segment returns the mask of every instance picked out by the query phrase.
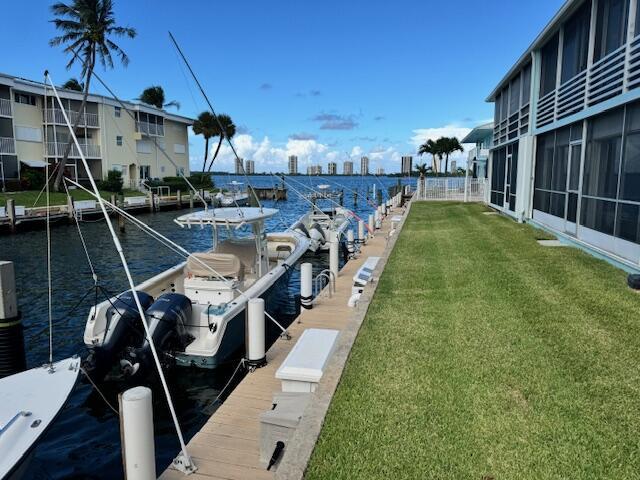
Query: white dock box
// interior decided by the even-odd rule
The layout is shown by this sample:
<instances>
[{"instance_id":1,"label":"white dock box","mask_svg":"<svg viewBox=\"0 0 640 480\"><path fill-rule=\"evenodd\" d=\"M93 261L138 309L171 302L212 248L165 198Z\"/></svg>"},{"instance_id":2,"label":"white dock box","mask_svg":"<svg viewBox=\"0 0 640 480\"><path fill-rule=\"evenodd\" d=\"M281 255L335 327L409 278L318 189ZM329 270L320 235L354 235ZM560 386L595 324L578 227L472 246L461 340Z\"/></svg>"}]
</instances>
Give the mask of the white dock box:
<instances>
[{"instance_id":1,"label":"white dock box","mask_svg":"<svg viewBox=\"0 0 640 480\"><path fill-rule=\"evenodd\" d=\"M333 350L339 331L327 329L307 329L303 333L276 373L275 378L282 380L282 392L314 392L323 374L325 366Z\"/></svg>"}]
</instances>

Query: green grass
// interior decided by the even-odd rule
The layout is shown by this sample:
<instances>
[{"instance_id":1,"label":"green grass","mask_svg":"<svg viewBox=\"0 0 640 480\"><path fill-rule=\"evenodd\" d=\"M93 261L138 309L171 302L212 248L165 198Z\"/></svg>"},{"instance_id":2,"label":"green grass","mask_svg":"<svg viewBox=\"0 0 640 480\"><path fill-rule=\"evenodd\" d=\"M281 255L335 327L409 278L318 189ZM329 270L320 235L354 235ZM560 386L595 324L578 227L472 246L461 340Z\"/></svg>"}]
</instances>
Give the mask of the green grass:
<instances>
[{"instance_id":1,"label":"green grass","mask_svg":"<svg viewBox=\"0 0 640 480\"><path fill-rule=\"evenodd\" d=\"M4 193L0 192L0 206L5 206L7 199L14 199L16 205L31 207L35 206L39 207L46 206L46 195L43 193L38 200L39 190L27 190L29 191L10 192ZM67 201L66 193L50 192L50 205L66 205ZM88 200L95 198L88 193L78 189L70 190L72 197L76 200ZM144 194L138 191L123 189L124 196L139 196ZM112 192L101 191L101 195L106 199L110 199ZM34 204L38 198L37 204Z\"/></svg>"},{"instance_id":2,"label":"green grass","mask_svg":"<svg viewBox=\"0 0 640 480\"><path fill-rule=\"evenodd\" d=\"M484 216L480 205L415 203L392 254L348 362L305 476L309 479L640 479L640 297L625 286L627 274L574 248L545 248L536 244L542 233L499 216Z\"/></svg>"}]
</instances>

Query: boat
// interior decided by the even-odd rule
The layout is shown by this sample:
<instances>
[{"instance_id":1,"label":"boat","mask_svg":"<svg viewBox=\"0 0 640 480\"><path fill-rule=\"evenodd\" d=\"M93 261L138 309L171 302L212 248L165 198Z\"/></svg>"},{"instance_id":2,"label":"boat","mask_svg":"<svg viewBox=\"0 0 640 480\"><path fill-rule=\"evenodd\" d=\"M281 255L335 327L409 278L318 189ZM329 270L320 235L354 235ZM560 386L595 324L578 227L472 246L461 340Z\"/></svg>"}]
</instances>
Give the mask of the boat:
<instances>
[{"instance_id":1,"label":"boat","mask_svg":"<svg viewBox=\"0 0 640 480\"><path fill-rule=\"evenodd\" d=\"M229 188L227 192L219 192L216 196L218 203L221 207L243 207L249 205L249 194L246 190L242 191L242 182L233 181L229 183Z\"/></svg>"},{"instance_id":2,"label":"boat","mask_svg":"<svg viewBox=\"0 0 640 480\"><path fill-rule=\"evenodd\" d=\"M0 453L0 479L21 478L28 464L29 457L33 448L58 415L64 406L77 381L80 370L80 358L71 357L52 364L28 370L0 379Z\"/></svg>"},{"instance_id":3,"label":"boat","mask_svg":"<svg viewBox=\"0 0 640 480\"><path fill-rule=\"evenodd\" d=\"M251 207L239 208L219 208L189 213L174 220L182 228L198 228L213 227L213 247L205 252L191 253L187 260L137 285L136 289L147 318L151 335L157 349L165 353L164 360L167 364L212 369L230 360L245 343L245 309L250 298L264 298L266 312L275 317L284 306L281 297L282 289L286 289L288 278L286 274L309 248L310 240L300 233L291 229L276 233L266 233L265 221L277 214L278 209ZM102 375L118 362L123 374L132 375L151 366L149 342L137 334L139 317L129 290L91 308L84 333L84 341L90 352L86 366L94 372L91 377Z\"/></svg>"},{"instance_id":4,"label":"boat","mask_svg":"<svg viewBox=\"0 0 640 480\"><path fill-rule=\"evenodd\" d=\"M322 200L331 200L341 204L344 197L344 191L341 189L331 189L331 186L327 184L322 184L317 186L315 190L311 193L307 194L306 197L314 204Z\"/></svg>"}]
</instances>

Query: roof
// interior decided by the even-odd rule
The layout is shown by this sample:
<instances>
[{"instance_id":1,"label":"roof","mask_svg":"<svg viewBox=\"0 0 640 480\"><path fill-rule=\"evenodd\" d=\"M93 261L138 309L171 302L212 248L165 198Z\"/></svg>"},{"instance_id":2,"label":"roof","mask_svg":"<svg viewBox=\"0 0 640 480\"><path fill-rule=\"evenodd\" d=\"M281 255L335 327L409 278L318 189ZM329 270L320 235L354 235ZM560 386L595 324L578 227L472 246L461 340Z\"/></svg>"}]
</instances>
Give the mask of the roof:
<instances>
[{"instance_id":1,"label":"roof","mask_svg":"<svg viewBox=\"0 0 640 480\"><path fill-rule=\"evenodd\" d=\"M493 121L485 124L478 126L471 130L461 141L461 143L476 143L492 135L493 133L494 125Z\"/></svg>"},{"instance_id":2,"label":"roof","mask_svg":"<svg viewBox=\"0 0 640 480\"><path fill-rule=\"evenodd\" d=\"M0 84L9 86L15 89L29 93L40 95L44 95L44 83L10 75L0 72ZM162 116L169 120L190 125L195 121L192 118L171 113L147 104L140 102L134 102L122 99L122 103L132 110ZM112 97L93 93L89 93L88 98L89 102L105 104L113 106L121 106L120 102ZM83 96L82 92L55 87L61 97L81 101Z\"/></svg>"},{"instance_id":3,"label":"roof","mask_svg":"<svg viewBox=\"0 0 640 480\"><path fill-rule=\"evenodd\" d=\"M486 99L487 102L494 102L496 97L505 84L509 82L514 75L531 60L531 53L544 45L548 39L552 37L560 23L562 22L578 8L582 4L583 0L566 0L562 6L546 26L511 68Z\"/></svg>"},{"instance_id":4,"label":"roof","mask_svg":"<svg viewBox=\"0 0 640 480\"><path fill-rule=\"evenodd\" d=\"M223 225L238 225L244 223L253 223L262 221L273 216L278 213L278 209L250 207L238 208L230 207L228 208L221 208L211 209L190 213L179 217L174 221L181 226L200 225L210 225L214 224Z\"/></svg>"}]
</instances>

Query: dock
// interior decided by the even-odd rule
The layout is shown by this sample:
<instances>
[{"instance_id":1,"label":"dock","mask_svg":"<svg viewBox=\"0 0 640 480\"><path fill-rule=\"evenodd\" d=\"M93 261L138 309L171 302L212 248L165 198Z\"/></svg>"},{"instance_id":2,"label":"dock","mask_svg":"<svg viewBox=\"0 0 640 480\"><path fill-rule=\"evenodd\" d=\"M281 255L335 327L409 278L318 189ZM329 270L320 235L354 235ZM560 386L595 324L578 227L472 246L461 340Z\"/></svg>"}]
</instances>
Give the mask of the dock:
<instances>
[{"instance_id":1,"label":"dock","mask_svg":"<svg viewBox=\"0 0 640 480\"><path fill-rule=\"evenodd\" d=\"M348 261L341 270L336 282L336 292L329 296L326 288L318 295L311 310L303 310L298 318L289 326L290 340L279 338L267 352L267 366L247 374L189 443L187 448L197 468L197 472L189 476L190 479L264 480L276 478L276 472L267 470L259 462L260 414L272 408L273 394L281 391L281 381L275 378L276 372L306 328L336 329L342 332L357 321L355 315L363 315L363 308L351 308L347 305L353 285L353 277L369 256L383 256L390 240L391 216L400 214L402 208L394 208L382 225L361 249L359 257ZM159 477L164 480L176 480L186 478L182 472L169 468ZM369 306L365 304L364 311Z\"/></svg>"}]
</instances>

